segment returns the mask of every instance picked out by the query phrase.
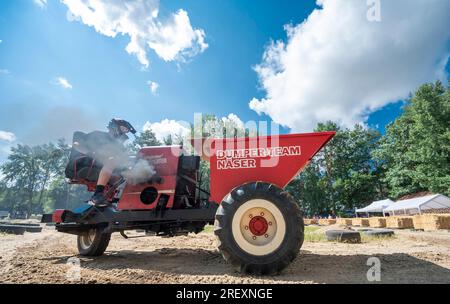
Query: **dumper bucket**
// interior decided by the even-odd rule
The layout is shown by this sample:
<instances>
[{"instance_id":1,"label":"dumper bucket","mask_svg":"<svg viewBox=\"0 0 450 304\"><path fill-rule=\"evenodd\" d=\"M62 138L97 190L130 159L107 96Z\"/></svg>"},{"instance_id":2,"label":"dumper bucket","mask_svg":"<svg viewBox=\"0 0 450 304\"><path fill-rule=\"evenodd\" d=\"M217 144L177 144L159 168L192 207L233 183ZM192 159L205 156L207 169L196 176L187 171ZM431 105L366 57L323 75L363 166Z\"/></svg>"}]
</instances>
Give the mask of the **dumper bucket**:
<instances>
[{"instance_id":1,"label":"dumper bucket","mask_svg":"<svg viewBox=\"0 0 450 304\"><path fill-rule=\"evenodd\" d=\"M194 148L203 158L210 160L210 184L211 200L220 203L229 192L236 187L247 183L260 181L270 183L283 188L306 166L315 154L334 136L336 132L321 132L317 133L295 134L241 138L207 140L200 143L193 142Z\"/></svg>"}]
</instances>

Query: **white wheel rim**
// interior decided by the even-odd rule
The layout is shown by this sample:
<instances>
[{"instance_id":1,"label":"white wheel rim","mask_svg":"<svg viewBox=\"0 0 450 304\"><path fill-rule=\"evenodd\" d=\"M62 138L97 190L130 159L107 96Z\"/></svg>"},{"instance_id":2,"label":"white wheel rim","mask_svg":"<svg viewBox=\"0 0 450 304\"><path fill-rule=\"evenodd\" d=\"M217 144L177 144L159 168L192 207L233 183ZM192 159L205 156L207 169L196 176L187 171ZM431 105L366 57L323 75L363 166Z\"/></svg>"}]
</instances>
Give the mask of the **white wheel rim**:
<instances>
[{"instance_id":1,"label":"white wheel rim","mask_svg":"<svg viewBox=\"0 0 450 304\"><path fill-rule=\"evenodd\" d=\"M254 199L246 202L237 209L232 221L232 233L236 242L241 249L252 255L260 256L269 254L277 250L283 241L286 231L286 226L284 217L278 208L270 201L262 199Z\"/></svg>"},{"instance_id":2,"label":"white wheel rim","mask_svg":"<svg viewBox=\"0 0 450 304\"><path fill-rule=\"evenodd\" d=\"M94 241L96 233L96 231L95 229L91 229L86 233L81 235L80 238L80 244L83 249L89 249L92 244Z\"/></svg>"}]
</instances>

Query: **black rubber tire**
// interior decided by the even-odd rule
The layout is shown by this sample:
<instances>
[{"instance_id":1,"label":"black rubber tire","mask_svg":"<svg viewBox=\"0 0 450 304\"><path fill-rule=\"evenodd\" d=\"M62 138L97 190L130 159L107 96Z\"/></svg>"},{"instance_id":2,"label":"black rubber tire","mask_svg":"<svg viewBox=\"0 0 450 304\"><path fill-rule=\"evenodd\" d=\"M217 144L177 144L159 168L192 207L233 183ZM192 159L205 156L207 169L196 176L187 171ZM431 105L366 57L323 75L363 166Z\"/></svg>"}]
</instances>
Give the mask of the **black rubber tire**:
<instances>
[{"instance_id":1,"label":"black rubber tire","mask_svg":"<svg viewBox=\"0 0 450 304\"><path fill-rule=\"evenodd\" d=\"M77 236L77 244L78 250L80 255L85 256L98 256L102 255L108 246L110 241L111 233L103 233L103 229L97 228L95 230L95 236L89 246L83 245L84 241L82 240L87 236L88 230L83 234Z\"/></svg>"},{"instance_id":2,"label":"black rubber tire","mask_svg":"<svg viewBox=\"0 0 450 304\"><path fill-rule=\"evenodd\" d=\"M364 234L370 236L376 236L385 237L389 237L394 235L394 231L389 229L377 229L379 230L375 230L365 231Z\"/></svg>"},{"instance_id":3,"label":"black rubber tire","mask_svg":"<svg viewBox=\"0 0 450 304\"><path fill-rule=\"evenodd\" d=\"M20 223L4 222L0 222L0 225L11 225L20 226L35 227L39 227L40 225L41 224L35 223L22 223L18 222Z\"/></svg>"},{"instance_id":4,"label":"black rubber tire","mask_svg":"<svg viewBox=\"0 0 450 304\"><path fill-rule=\"evenodd\" d=\"M9 234L22 235L25 233L26 229L26 227L25 226L11 225L0 225L0 232L3 232Z\"/></svg>"},{"instance_id":5,"label":"black rubber tire","mask_svg":"<svg viewBox=\"0 0 450 304\"><path fill-rule=\"evenodd\" d=\"M360 243L361 241L361 236L359 232L358 231L344 230L329 230L325 232L328 241L334 241L352 243Z\"/></svg>"},{"instance_id":6,"label":"black rubber tire","mask_svg":"<svg viewBox=\"0 0 450 304\"><path fill-rule=\"evenodd\" d=\"M299 206L287 192L271 184L258 182L243 185L234 189L222 202L217 211L215 219L215 233L219 244L218 248L225 260L230 263L240 272L259 275L266 275L278 273L290 264L297 256L303 243L304 237L304 225L302 213ZM251 254L241 248L235 240L232 231L232 224L233 216L241 205L252 199L263 199L271 202L277 207L283 216L286 227L286 231L284 237L280 246L272 252L266 255L259 256Z\"/></svg>"},{"instance_id":7,"label":"black rubber tire","mask_svg":"<svg viewBox=\"0 0 450 304\"><path fill-rule=\"evenodd\" d=\"M38 233L42 232L42 227L38 227L30 226L25 228L26 230L26 232L33 233Z\"/></svg>"},{"instance_id":8,"label":"black rubber tire","mask_svg":"<svg viewBox=\"0 0 450 304\"><path fill-rule=\"evenodd\" d=\"M372 231L375 229L371 228L357 228L355 229L359 232L363 232Z\"/></svg>"}]
</instances>

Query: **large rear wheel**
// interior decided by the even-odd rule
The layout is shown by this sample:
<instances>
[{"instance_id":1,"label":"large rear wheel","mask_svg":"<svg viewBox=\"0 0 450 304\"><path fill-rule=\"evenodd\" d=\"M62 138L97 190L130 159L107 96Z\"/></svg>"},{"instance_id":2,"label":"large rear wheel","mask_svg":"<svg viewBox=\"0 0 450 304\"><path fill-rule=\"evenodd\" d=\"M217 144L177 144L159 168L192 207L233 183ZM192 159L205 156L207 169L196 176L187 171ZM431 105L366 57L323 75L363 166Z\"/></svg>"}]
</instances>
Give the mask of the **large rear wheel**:
<instances>
[{"instance_id":1,"label":"large rear wheel","mask_svg":"<svg viewBox=\"0 0 450 304\"><path fill-rule=\"evenodd\" d=\"M77 242L79 254L85 256L99 256L103 254L107 247L110 241L111 233L104 233L103 229L97 228L93 228L82 233L82 234L78 235Z\"/></svg>"},{"instance_id":2,"label":"large rear wheel","mask_svg":"<svg viewBox=\"0 0 450 304\"><path fill-rule=\"evenodd\" d=\"M304 238L304 227L302 215L299 206L288 193L268 183L257 182L244 185L233 190L224 200L216 213L215 232L219 242L219 249L225 259L242 272L257 274L273 274L279 272L292 262L298 254Z\"/></svg>"}]
</instances>

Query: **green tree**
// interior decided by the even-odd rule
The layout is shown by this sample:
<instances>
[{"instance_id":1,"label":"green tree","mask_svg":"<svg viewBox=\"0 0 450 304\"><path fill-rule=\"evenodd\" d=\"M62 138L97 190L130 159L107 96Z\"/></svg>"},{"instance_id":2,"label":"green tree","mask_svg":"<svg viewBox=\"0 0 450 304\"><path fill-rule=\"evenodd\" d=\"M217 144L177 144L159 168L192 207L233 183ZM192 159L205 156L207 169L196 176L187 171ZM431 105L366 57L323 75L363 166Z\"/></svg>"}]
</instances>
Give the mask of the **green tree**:
<instances>
[{"instance_id":1,"label":"green tree","mask_svg":"<svg viewBox=\"0 0 450 304\"><path fill-rule=\"evenodd\" d=\"M385 180L388 185L390 195L395 198L420 191L428 191L450 195L450 97L449 88L444 86L439 81L434 84L423 84L405 105L403 114L387 127L386 134L381 141L379 148L374 154L375 158L381 163L385 174Z\"/></svg>"},{"instance_id":2,"label":"green tree","mask_svg":"<svg viewBox=\"0 0 450 304\"><path fill-rule=\"evenodd\" d=\"M41 175L39 189L39 195L37 203L37 209L42 211L43 207L43 202L44 196L48 186L48 183L54 178L62 175L62 164L65 167L64 161L69 159L66 157L64 157L64 150L52 143L48 143L37 147L38 152L37 157L40 163ZM62 145L65 143L61 140L58 144Z\"/></svg>"},{"instance_id":3,"label":"green tree","mask_svg":"<svg viewBox=\"0 0 450 304\"><path fill-rule=\"evenodd\" d=\"M33 212L38 213L42 212L47 205L51 205L52 203L47 196L50 186L55 179L64 179L64 169L68 159L69 146L61 139L57 144L51 143L36 146L20 145L13 147L7 160L0 169L3 175L0 199L0 203L2 207L7 209L12 214L24 213L29 217Z\"/></svg>"},{"instance_id":4,"label":"green tree","mask_svg":"<svg viewBox=\"0 0 450 304\"><path fill-rule=\"evenodd\" d=\"M365 128L360 125L355 125L353 129L343 129L333 122L319 123L315 132L328 131L336 131L336 135L313 159L301 174L288 186L288 190L300 201L304 210L310 215L325 212L334 211L338 213L346 209L352 209L366 204L384 195L378 186L378 174L377 165L372 159L371 153L375 149L380 136L377 131Z\"/></svg>"},{"instance_id":5,"label":"green tree","mask_svg":"<svg viewBox=\"0 0 450 304\"><path fill-rule=\"evenodd\" d=\"M133 142L131 143L130 148L132 151L136 152L140 149L147 146L159 146L163 144L157 139L155 134L151 129L147 129L147 130L143 132L135 138Z\"/></svg>"},{"instance_id":6,"label":"green tree","mask_svg":"<svg viewBox=\"0 0 450 304\"><path fill-rule=\"evenodd\" d=\"M169 146L173 144L173 142L172 135L169 134L168 136L163 139L164 145L165 145Z\"/></svg>"},{"instance_id":7,"label":"green tree","mask_svg":"<svg viewBox=\"0 0 450 304\"><path fill-rule=\"evenodd\" d=\"M31 147L27 145L19 145L11 149L11 153L8 157L8 161L2 166L2 171L4 175L4 180L9 184L11 188L18 190L16 197L20 200L19 204L23 205L26 201L26 212L27 216L31 215L33 207L33 201L36 191L39 186L39 181L43 173L40 167L40 162L41 152L39 147Z\"/></svg>"}]
</instances>

